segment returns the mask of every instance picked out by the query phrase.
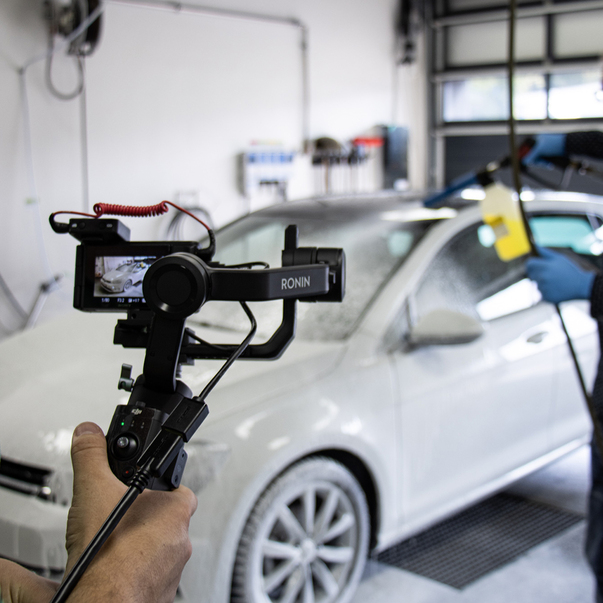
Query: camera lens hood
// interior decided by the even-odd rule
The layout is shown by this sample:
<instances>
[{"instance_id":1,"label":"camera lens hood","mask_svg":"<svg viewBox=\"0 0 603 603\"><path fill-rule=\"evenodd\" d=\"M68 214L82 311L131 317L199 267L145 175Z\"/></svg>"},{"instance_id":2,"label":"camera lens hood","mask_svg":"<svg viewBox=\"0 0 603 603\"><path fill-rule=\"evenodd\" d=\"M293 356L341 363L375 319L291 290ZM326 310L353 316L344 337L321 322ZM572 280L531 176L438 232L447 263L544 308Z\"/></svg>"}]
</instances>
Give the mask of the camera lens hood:
<instances>
[{"instance_id":1,"label":"camera lens hood","mask_svg":"<svg viewBox=\"0 0 603 603\"><path fill-rule=\"evenodd\" d=\"M206 301L209 281L206 267L202 260L190 253L176 253L156 260L148 270L143 281L143 293L149 308L159 315L176 319L185 318L196 312Z\"/></svg>"}]
</instances>

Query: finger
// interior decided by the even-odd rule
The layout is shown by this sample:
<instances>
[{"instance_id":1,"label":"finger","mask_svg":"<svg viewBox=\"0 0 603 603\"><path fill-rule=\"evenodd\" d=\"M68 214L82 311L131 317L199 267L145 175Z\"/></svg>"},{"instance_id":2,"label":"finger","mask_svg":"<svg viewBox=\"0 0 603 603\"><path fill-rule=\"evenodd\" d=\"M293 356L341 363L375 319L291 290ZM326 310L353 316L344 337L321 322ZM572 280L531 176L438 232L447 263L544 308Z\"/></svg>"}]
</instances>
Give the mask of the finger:
<instances>
[{"instance_id":1,"label":"finger","mask_svg":"<svg viewBox=\"0 0 603 603\"><path fill-rule=\"evenodd\" d=\"M0 596L2 601L11 601L15 603L29 603L37 601L47 601L51 599L59 586L57 582L38 576L15 563L5 560L0 560Z\"/></svg>"},{"instance_id":2,"label":"finger","mask_svg":"<svg viewBox=\"0 0 603 603\"><path fill-rule=\"evenodd\" d=\"M72 505L69 512L68 540L75 551L88 541L123 495L127 488L112 473L108 464L105 438L101 429L95 423L83 423L74 430L71 453L74 473Z\"/></svg>"},{"instance_id":3,"label":"finger","mask_svg":"<svg viewBox=\"0 0 603 603\"><path fill-rule=\"evenodd\" d=\"M188 507L191 517L195 512L197 508L198 504L198 500L196 496L190 489L185 486L180 486L175 492L183 501Z\"/></svg>"},{"instance_id":4,"label":"finger","mask_svg":"<svg viewBox=\"0 0 603 603\"><path fill-rule=\"evenodd\" d=\"M562 254L560 254L546 247L537 247L537 250L540 257L545 258L555 258Z\"/></svg>"},{"instance_id":5,"label":"finger","mask_svg":"<svg viewBox=\"0 0 603 603\"><path fill-rule=\"evenodd\" d=\"M534 280L538 280L543 274L547 268L547 262L541 259L535 258L531 258L526 264L526 271L530 279Z\"/></svg>"},{"instance_id":6,"label":"finger","mask_svg":"<svg viewBox=\"0 0 603 603\"><path fill-rule=\"evenodd\" d=\"M544 247L538 245L534 245L534 255L531 256L532 258L537 257L541 257L543 253Z\"/></svg>"},{"instance_id":7,"label":"finger","mask_svg":"<svg viewBox=\"0 0 603 603\"><path fill-rule=\"evenodd\" d=\"M112 473L108 464L106 445L106 440L100 427L93 423L82 423L75 429L72 441L71 454L74 474L72 506L69 510L66 537L66 546L68 554L67 571L71 568L127 489Z\"/></svg>"}]
</instances>

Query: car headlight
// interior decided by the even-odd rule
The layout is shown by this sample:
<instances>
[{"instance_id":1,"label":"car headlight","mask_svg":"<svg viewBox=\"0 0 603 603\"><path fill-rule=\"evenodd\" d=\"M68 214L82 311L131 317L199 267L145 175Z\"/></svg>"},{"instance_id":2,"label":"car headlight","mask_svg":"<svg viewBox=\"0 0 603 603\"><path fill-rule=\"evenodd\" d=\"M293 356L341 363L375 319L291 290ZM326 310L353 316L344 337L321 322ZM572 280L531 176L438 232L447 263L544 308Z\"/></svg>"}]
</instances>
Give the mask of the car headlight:
<instances>
[{"instance_id":1,"label":"car headlight","mask_svg":"<svg viewBox=\"0 0 603 603\"><path fill-rule=\"evenodd\" d=\"M53 474L52 470L31 465L3 457L0 463L0 486L27 495L43 499L53 501L50 483Z\"/></svg>"}]
</instances>

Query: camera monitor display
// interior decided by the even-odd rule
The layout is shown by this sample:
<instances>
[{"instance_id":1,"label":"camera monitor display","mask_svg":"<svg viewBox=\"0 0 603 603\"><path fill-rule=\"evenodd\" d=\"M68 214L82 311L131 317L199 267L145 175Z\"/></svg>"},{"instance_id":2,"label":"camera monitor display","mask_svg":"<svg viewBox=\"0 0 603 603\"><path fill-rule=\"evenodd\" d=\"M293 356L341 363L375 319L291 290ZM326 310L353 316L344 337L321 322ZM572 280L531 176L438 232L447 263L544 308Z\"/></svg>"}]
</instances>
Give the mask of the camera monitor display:
<instances>
[{"instance_id":1,"label":"camera monitor display","mask_svg":"<svg viewBox=\"0 0 603 603\"><path fill-rule=\"evenodd\" d=\"M158 259L170 253L170 247L164 244L125 244L117 246L79 246L76 264L76 285L74 293L74 307L90 311L127 311L131 309L140 309L146 307L143 291L143 280L150 266Z\"/></svg>"},{"instance_id":2,"label":"camera monitor display","mask_svg":"<svg viewBox=\"0 0 603 603\"><path fill-rule=\"evenodd\" d=\"M94 297L120 297L143 298L142 287L143 279L149 267L158 258L149 256L141 257L128 257L100 256L95 258Z\"/></svg>"}]
</instances>

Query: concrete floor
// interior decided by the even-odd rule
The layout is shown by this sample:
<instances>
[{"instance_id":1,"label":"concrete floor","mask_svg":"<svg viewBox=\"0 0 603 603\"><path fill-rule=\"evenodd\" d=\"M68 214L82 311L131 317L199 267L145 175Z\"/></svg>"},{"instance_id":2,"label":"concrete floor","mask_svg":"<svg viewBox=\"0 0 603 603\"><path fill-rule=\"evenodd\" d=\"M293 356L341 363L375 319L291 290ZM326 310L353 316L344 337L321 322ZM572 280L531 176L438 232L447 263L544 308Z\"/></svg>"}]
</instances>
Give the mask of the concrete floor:
<instances>
[{"instance_id":1,"label":"concrete floor","mask_svg":"<svg viewBox=\"0 0 603 603\"><path fill-rule=\"evenodd\" d=\"M362 581L352 603L509 603L594 603L594 582L583 554L586 522L582 521L566 531L534 548L514 561L474 582L461 591L429 579L373 561L369 561ZM590 449L584 446L570 455L518 482L507 491L564 509L585 514L589 484Z\"/></svg>"}]
</instances>

